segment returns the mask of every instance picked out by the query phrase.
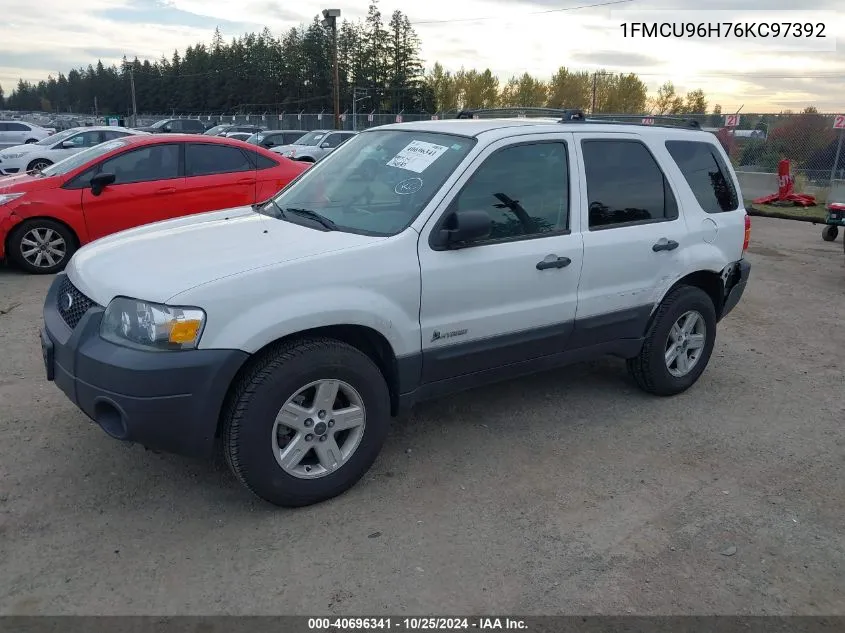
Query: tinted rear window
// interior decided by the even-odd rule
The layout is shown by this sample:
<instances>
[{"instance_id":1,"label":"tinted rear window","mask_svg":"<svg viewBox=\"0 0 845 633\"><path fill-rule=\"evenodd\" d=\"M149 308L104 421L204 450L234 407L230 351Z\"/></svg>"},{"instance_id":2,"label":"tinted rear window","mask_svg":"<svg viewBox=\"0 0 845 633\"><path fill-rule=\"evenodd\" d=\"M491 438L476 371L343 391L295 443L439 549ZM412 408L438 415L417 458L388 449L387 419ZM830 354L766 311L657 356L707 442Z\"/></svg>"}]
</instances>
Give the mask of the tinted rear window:
<instances>
[{"instance_id":1,"label":"tinted rear window","mask_svg":"<svg viewBox=\"0 0 845 633\"><path fill-rule=\"evenodd\" d=\"M665 145L680 169L700 206L708 213L714 213L737 210L739 204L738 195L725 163L712 144L698 141L666 141Z\"/></svg>"}]
</instances>

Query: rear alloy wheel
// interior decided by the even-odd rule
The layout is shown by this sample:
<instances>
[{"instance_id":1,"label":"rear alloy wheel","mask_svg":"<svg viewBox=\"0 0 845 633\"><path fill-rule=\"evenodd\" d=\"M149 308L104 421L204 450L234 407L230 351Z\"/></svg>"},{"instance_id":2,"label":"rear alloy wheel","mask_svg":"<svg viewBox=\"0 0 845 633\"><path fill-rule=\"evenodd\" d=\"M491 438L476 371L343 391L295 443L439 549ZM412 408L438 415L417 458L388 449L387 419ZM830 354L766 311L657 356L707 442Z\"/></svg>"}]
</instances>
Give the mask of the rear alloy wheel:
<instances>
[{"instance_id":1,"label":"rear alloy wheel","mask_svg":"<svg viewBox=\"0 0 845 633\"><path fill-rule=\"evenodd\" d=\"M57 222L47 219L33 219L25 222L18 226L11 236L9 243L9 256L19 267L28 272L36 274L52 274L63 270L76 248L76 241L74 236L68 228Z\"/></svg>"},{"instance_id":2,"label":"rear alloy wheel","mask_svg":"<svg viewBox=\"0 0 845 633\"><path fill-rule=\"evenodd\" d=\"M682 285L669 292L655 313L640 352L637 356L627 361L628 370L640 388L649 393L662 396L679 394L693 385L703 373L711 356L716 336L716 314L712 299L700 288Z\"/></svg>"},{"instance_id":3,"label":"rear alloy wheel","mask_svg":"<svg viewBox=\"0 0 845 633\"><path fill-rule=\"evenodd\" d=\"M53 164L52 162L46 159L36 159L29 164L26 171L40 171Z\"/></svg>"}]
</instances>

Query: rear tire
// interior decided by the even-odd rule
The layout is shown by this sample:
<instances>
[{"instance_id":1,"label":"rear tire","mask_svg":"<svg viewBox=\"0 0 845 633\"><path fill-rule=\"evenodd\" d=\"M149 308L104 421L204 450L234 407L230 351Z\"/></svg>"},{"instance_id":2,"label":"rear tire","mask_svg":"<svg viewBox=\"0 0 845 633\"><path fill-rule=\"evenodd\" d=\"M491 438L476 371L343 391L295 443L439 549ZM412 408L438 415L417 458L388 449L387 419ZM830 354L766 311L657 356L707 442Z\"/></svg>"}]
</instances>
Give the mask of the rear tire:
<instances>
[{"instance_id":1,"label":"rear tire","mask_svg":"<svg viewBox=\"0 0 845 633\"><path fill-rule=\"evenodd\" d=\"M43 170L45 168L53 164L52 161L45 159L34 159L27 167L27 171Z\"/></svg>"},{"instance_id":2,"label":"rear tire","mask_svg":"<svg viewBox=\"0 0 845 633\"><path fill-rule=\"evenodd\" d=\"M712 299L702 290L694 286L681 285L670 291L657 310L647 333L645 341L639 355L627 361L628 370L639 387L649 393L661 396L676 395L688 389L700 378L708 363L715 343L716 331L716 314ZM687 324L692 328L689 332L682 332ZM681 358L686 358L682 367Z\"/></svg>"},{"instance_id":3,"label":"rear tire","mask_svg":"<svg viewBox=\"0 0 845 633\"><path fill-rule=\"evenodd\" d=\"M834 225L826 225L822 230L822 240L830 242L834 241L838 235L838 227Z\"/></svg>"},{"instance_id":4,"label":"rear tire","mask_svg":"<svg viewBox=\"0 0 845 633\"><path fill-rule=\"evenodd\" d=\"M32 144L37 142L39 140L37 139L32 139L32 138L25 141L25 144Z\"/></svg>"},{"instance_id":5,"label":"rear tire","mask_svg":"<svg viewBox=\"0 0 845 633\"><path fill-rule=\"evenodd\" d=\"M34 274L52 274L62 271L78 247L77 238L68 227L56 221L44 218L37 218L25 221L16 227L9 237L8 248L8 256L16 265L25 271Z\"/></svg>"},{"instance_id":6,"label":"rear tire","mask_svg":"<svg viewBox=\"0 0 845 633\"><path fill-rule=\"evenodd\" d=\"M368 356L348 344L330 338L309 338L280 343L269 350L241 377L223 413L223 449L229 467L241 484L263 500L281 507L301 507L325 501L346 491L358 482L373 464L386 438L390 420L390 397L384 375ZM329 397L320 404L319 389L326 385L339 387L336 398ZM358 410L359 426L348 426L353 420L349 413Z\"/></svg>"}]
</instances>

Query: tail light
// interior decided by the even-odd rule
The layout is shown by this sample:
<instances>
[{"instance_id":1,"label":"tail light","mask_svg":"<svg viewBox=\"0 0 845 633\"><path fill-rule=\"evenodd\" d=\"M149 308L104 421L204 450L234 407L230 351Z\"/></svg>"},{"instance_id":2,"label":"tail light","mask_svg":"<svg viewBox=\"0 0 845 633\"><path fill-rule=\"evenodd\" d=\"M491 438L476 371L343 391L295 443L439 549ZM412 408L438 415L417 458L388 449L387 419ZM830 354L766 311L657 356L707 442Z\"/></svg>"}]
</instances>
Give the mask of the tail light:
<instances>
[{"instance_id":1,"label":"tail light","mask_svg":"<svg viewBox=\"0 0 845 633\"><path fill-rule=\"evenodd\" d=\"M743 253L748 249L750 241L751 223L750 216L746 213L745 220L744 241L742 249Z\"/></svg>"}]
</instances>

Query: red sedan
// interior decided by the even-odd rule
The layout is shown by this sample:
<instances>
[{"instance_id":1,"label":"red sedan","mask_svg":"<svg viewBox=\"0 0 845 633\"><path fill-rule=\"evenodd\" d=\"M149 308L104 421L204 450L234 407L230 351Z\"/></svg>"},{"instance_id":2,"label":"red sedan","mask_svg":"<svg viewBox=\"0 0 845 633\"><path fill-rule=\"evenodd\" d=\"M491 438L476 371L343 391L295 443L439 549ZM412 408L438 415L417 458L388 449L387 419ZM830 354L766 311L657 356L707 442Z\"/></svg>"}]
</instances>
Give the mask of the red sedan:
<instances>
[{"instance_id":1,"label":"red sedan","mask_svg":"<svg viewBox=\"0 0 845 633\"><path fill-rule=\"evenodd\" d=\"M259 147L229 138L174 134L147 136L128 136L97 145L37 172L0 178L0 259L7 258L30 273L54 273L62 270L76 249L98 238L140 225L187 215L263 202L309 167Z\"/></svg>"}]
</instances>

